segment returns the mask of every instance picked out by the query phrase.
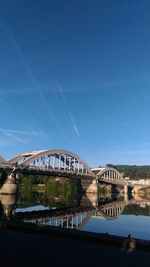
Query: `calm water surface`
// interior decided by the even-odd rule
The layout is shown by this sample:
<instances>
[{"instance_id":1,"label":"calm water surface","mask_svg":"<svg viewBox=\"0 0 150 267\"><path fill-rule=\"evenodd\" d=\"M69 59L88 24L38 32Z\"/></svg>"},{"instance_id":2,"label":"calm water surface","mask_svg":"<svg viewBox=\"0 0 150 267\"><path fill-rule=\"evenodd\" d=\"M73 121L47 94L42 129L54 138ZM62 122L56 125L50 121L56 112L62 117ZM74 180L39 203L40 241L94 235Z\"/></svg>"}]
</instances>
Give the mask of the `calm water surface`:
<instances>
[{"instance_id":1,"label":"calm water surface","mask_svg":"<svg viewBox=\"0 0 150 267\"><path fill-rule=\"evenodd\" d=\"M47 196L44 192L36 192L32 190L26 194L21 192L17 197L13 196L0 196L1 206L1 216L10 219L20 216L25 221L40 224L50 225L93 232L100 233L107 233L122 236L128 236L129 234L133 237L150 240L150 232L149 228L150 224L150 196L132 197L128 200L123 198L123 196L112 196L82 195L58 195L56 192ZM28 218L27 213L31 215Z\"/></svg>"}]
</instances>

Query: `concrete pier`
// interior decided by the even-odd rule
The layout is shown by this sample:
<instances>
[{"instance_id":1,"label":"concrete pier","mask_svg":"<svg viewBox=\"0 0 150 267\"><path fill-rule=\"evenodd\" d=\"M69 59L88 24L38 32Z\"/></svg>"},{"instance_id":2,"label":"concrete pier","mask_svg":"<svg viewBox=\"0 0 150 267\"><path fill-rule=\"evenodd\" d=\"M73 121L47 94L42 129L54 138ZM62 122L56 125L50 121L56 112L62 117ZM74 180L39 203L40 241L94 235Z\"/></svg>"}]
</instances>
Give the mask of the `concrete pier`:
<instances>
[{"instance_id":1,"label":"concrete pier","mask_svg":"<svg viewBox=\"0 0 150 267\"><path fill-rule=\"evenodd\" d=\"M94 194L92 193L97 194L98 192L98 183L97 185L96 180L91 181L89 180L81 179L81 183L80 184L84 193L90 193Z\"/></svg>"},{"instance_id":2,"label":"concrete pier","mask_svg":"<svg viewBox=\"0 0 150 267\"><path fill-rule=\"evenodd\" d=\"M3 185L0 190L0 194L16 194L17 192L17 187L15 175L15 172L13 172L9 175L8 176L8 177Z\"/></svg>"}]
</instances>

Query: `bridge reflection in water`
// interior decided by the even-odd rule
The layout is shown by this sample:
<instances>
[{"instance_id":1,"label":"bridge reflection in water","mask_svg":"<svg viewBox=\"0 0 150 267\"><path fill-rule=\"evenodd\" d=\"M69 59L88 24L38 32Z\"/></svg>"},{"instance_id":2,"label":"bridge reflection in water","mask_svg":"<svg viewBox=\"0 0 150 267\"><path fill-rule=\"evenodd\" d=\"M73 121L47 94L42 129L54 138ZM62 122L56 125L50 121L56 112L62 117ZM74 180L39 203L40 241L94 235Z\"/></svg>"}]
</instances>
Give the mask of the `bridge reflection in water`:
<instances>
[{"instance_id":1,"label":"bridge reflection in water","mask_svg":"<svg viewBox=\"0 0 150 267\"><path fill-rule=\"evenodd\" d=\"M29 222L41 224L52 226L56 226L64 228L73 229L81 229L88 221L91 217L93 212L89 210L81 210L83 211L71 212L69 214L69 210L68 213L67 211L65 215L61 212L58 214L52 215L46 216L48 217L42 216L38 218L26 219L23 221L28 222Z\"/></svg>"},{"instance_id":2,"label":"bridge reflection in water","mask_svg":"<svg viewBox=\"0 0 150 267\"><path fill-rule=\"evenodd\" d=\"M65 208L42 210L34 210L26 212L25 210L21 212L16 207L16 197L13 195L9 196L5 195L0 195L1 211L1 217L4 217L10 220L14 218L22 221L29 222L37 224L42 224L52 226L56 226L64 228L75 229L84 229L84 225L85 227L91 219L106 220L114 220L118 218L124 211L126 207L134 206L144 208L150 207L150 200L145 197L138 196L127 201L120 197L119 200L116 196L114 199L108 198L104 198L96 199L95 195L88 194L90 195L84 195L80 196L80 202L78 206L70 208Z\"/></svg>"}]
</instances>

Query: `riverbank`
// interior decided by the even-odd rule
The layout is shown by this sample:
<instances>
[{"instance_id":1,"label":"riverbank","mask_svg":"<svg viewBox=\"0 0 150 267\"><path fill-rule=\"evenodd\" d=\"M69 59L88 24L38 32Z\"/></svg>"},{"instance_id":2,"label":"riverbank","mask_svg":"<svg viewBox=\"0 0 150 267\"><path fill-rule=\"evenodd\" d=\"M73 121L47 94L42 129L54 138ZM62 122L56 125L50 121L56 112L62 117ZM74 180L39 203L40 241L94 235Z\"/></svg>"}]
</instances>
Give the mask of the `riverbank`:
<instances>
[{"instance_id":1,"label":"riverbank","mask_svg":"<svg viewBox=\"0 0 150 267\"><path fill-rule=\"evenodd\" d=\"M2 222L0 230L0 258L2 266L36 266L100 266L101 264L105 264L105 266L149 266L150 252L150 241L141 241L141 247L138 246L139 240L95 234L75 231L53 227L43 227L34 225L17 223L6 223ZM147 250L146 248L147 243Z\"/></svg>"},{"instance_id":2,"label":"riverbank","mask_svg":"<svg viewBox=\"0 0 150 267\"><path fill-rule=\"evenodd\" d=\"M16 266L14 267L21 266L34 266L38 267L43 266L45 267L50 266L91 266L99 266L103 264L106 266L114 266L118 267L123 266L127 267L134 266L149 266L150 253L138 250L131 252L121 247L105 246L101 244L95 243L94 241L71 239L66 238L52 235L53 236L49 236L41 234L26 233L5 229L0 229L0 256L1 266Z\"/></svg>"}]
</instances>

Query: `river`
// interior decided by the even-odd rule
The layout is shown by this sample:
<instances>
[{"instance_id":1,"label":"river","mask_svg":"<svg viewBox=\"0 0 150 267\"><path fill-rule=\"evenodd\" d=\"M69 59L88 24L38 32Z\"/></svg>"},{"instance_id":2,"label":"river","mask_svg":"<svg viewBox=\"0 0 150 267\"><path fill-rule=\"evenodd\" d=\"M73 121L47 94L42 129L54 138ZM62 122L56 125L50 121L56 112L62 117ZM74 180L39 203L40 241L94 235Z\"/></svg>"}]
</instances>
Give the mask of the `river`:
<instances>
[{"instance_id":1,"label":"river","mask_svg":"<svg viewBox=\"0 0 150 267\"><path fill-rule=\"evenodd\" d=\"M111 192L103 192L98 194L78 194L76 182L73 181L69 182L68 181L60 182L49 181L46 185L42 184L30 184L29 179L20 184L17 196L11 195L0 195L1 210L1 217L11 220L18 218L24 221L38 224L42 224L80 230L101 233L106 233L119 236L127 236L129 235L133 237L149 240L150 238L149 230L150 220L150 195L144 195L140 196L138 195L130 196L128 199L121 195L112 195Z\"/></svg>"}]
</instances>

